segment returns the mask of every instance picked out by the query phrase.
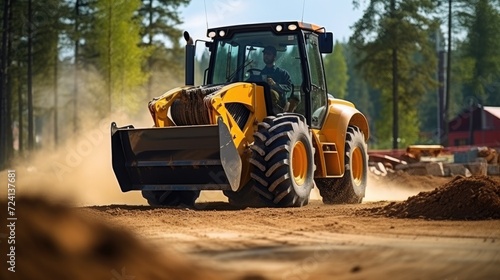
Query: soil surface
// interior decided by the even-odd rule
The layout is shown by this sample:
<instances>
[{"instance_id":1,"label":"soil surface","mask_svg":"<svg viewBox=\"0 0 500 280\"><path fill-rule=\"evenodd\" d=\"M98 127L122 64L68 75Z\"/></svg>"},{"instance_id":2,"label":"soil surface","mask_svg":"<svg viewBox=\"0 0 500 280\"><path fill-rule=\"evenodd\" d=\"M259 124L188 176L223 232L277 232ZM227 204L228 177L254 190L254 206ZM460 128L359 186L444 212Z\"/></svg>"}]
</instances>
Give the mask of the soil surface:
<instances>
[{"instance_id":1,"label":"soil surface","mask_svg":"<svg viewBox=\"0 0 500 280\"><path fill-rule=\"evenodd\" d=\"M306 207L281 209L263 208L233 209L221 196L205 195L199 199L195 209L154 208L137 204L121 204L74 207L61 206L38 199L19 200L17 235L17 271L15 277L2 266L1 279L221 279L486 279L496 279L500 273L500 221L494 204L498 202L500 177L462 178L447 178L398 174L390 174L386 177L370 177L365 202L357 205L324 205L316 194ZM438 214L448 208L467 215L458 216ZM446 204L437 210L435 201L438 195L446 198ZM3 265L6 242L0 241ZM437 211L427 213L415 211L430 208ZM0 211L0 218L5 221L5 211ZM7 237L9 233L2 229L2 237ZM475 212L478 207L487 210ZM416 215L398 215L404 212ZM0 207L7 208L4 201Z\"/></svg>"}]
</instances>

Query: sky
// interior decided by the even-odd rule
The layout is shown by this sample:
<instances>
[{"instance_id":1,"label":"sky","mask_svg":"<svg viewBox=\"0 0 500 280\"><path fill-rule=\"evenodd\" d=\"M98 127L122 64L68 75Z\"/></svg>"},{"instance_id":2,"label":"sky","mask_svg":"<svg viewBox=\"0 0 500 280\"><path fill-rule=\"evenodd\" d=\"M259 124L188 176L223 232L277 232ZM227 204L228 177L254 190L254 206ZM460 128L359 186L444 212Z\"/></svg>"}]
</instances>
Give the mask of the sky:
<instances>
[{"instance_id":1,"label":"sky","mask_svg":"<svg viewBox=\"0 0 500 280\"><path fill-rule=\"evenodd\" d=\"M353 8L352 0L192 0L188 6L181 8L181 16L184 22L179 28L183 31L188 31L193 39L206 39L207 20L209 28L230 25L250 23L284 21L303 21L309 23L313 23L325 27L327 31L334 33L334 40L347 41L352 33L351 28L356 21L361 18L365 1L360 1L362 5L357 9Z\"/></svg>"}]
</instances>

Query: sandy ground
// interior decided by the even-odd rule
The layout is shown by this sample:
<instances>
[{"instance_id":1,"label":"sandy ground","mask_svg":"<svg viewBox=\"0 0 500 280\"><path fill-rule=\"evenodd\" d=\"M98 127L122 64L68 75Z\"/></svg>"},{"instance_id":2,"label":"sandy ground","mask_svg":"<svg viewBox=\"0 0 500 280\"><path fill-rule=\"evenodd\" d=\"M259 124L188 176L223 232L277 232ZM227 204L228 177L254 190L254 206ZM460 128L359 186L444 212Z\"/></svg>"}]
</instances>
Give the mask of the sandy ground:
<instances>
[{"instance_id":1,"label":"sandy ground","mask_svg":"<svg viewBox=\"0 0 500 280\"><path fill-rule=\"evenodd\" d=\"M153 252L141 251L126 238L115 238L109 232L91 240L102 240L105 249L112 245L130 254L120 253L118 257L128 256L126 261L120 259L103 269L98 258L91 257L105 273L100 277L88 274L78 277L73 274L52 274L48 272L14 277L6 272L4 258L8 249L4 240L9 234L4 226L0 233L2 264L1 279L222 279L444 279L497 279L500 274L500 220L464 221L439 221L420 219L399 219L373 215L361 210L388 205L391 201L402 201L422 191L429 191L448 182L451 178L423 176L394 175L389 179L370 176L364 203L357 205L324 205L315 190L310 204L303 208L283 209L232 209L219 192L204 192L197 203L197 209L149 208L138 192L121 193L111 170L107 137L107 126L94 130L94 138L86 138L64 148L61 153L51 152L32 159L30 163L15 166L17 198L27 195L40 194L48 199L63 198L70 200L73 209L96 222L111 226L115 231L131 233L133 239L152 246L155 253L169 255L152 265ZM45 216L46 222L28 228L29 221L38 222L41 211L21 204L15 205L19 211L18 229L18 271L47 271L47 266L41 266L39 261L58 256L56 267L69 268L62 260L73 259L75 271L80 273L89 263L89 259L63 257L46 248L47 239L63 240L54 244L70 244L79 233L59 231L51 211ZM203 268L214 273L215 277L193 276L192 272ZM70 256L85 255L77 252L93 246L70 247ZM153 271L162 271L163 266L171 269L155 278L146 276ZM98 250L90 255L110 254L97 245ZM1 200L8 196L3 186L0 190ZM0 182L7 182L5 171L0 173ZM0 216L5 222L6 211L1 210ZM46 228L43 224L49 224L51 230L41 234ZM179 274L171 274L172 270L180 270ZM23 248L23 243L32 245ZM168 278L164 275L177 275Z\"/></svg>"},{"instance_id":2,"label":"sandy ground","mask_svg":"<svg viewBox=\"0 0 500 280\"><path fill-rule=\"evenodd\" d=\"M358 205L324 205L320 200L313 200L307 207L292 209L232 209L226 202L198 202L197 209L155 209L145 206L122 205L96 206L83 209L92 216L104 219L115 225L131 230L142 239L152 242L158 250L186 256L196 263L215 269L218 275L236 279L246 275L247 279L303 279L489 279L500 276L500 220L468 221L436 221L420 219L397 219L370 215L360 210L388 205L389 201L368 202ZM407 177L391 179L393 184L398 184L398 180L406 181L406 185L400 185L399 192L415 191L415 187L428 190L431 186L451 179L421 176Z\"/></svg>"},{"instance_id":3,"label":"sandy ground","mask_svg":"<svg viewBox=\"0 0 500 280\"><path fill-rule=\"evenodd\" d=\"M95 207L90 210L94 215L105 218L134 232L141 238L155 243L159 250L183 253L197 262L216 269L220 274L233 275L257 274L273 279L331 279L335 278L356 279L379 278L420 279L492 279L500 275L500 221L433 221L369 217L356 214L356 209L386 205L385 201L354 206L330 206L314 200L309 206L299 209L261 209L229 210L224 204L216 203L201 204L205 209L196 211L183 209L154 209L136 206L107 206Z\"/></svg>"}]
</instances>

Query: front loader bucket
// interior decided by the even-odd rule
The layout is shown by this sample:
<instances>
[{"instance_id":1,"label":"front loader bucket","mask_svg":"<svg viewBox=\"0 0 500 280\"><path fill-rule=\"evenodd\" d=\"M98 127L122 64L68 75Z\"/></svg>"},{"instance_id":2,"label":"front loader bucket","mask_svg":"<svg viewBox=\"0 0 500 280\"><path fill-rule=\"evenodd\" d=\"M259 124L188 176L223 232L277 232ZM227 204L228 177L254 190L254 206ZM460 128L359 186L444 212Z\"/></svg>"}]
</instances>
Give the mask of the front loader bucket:
<instances>
[{"instance_id":1,"label":"front loader bucket","mask_svg":"<svg viewBox=\"0 0 500 280\"><path fill-rule=\"evenodd\" d=\"M112 163L114 172L123 192L135 190L237 190L240 183L242 163L227 126L219 118L218 125L181 126L160 128L144 128L136 129L132 126L118 128L115 123L111 123L112 153Z\"/></svg>"}]
</instances>

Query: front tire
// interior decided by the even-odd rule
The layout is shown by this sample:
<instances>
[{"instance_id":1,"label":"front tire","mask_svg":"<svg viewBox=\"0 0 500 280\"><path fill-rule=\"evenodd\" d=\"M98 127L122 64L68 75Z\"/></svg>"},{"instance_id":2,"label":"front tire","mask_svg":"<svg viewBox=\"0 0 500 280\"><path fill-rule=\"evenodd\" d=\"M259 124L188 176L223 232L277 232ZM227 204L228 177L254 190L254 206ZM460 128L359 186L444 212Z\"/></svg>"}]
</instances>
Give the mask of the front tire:
<instances>
[{"instance_id":1,"label":"front tire","mask_svg":"<svg viewBox=\"0 0 500 280\"><path fill-rule=\"evenodd\" d=\"M269 117L265 119L263 123L259 124L259 129L254 135L254 144L252 147L253 153L250 162L253 166L251 176L254 182L253 189L266 201L268 205L279 207L300 207L308 204L310 193L314 185L313 177L315 168L314 161L314 151L311 134L303 116L294 114L278 114L278 117Z\"/></svg>"},{"instance_id":2,"label":"front tire","mask_svg":"<svg viewBox=\"0 0 500 280\"><path fill-rule=\"evenodd\" d=\"M361 203L364 196L367 182L367 173L368 165L367 146L364 140L363 134L357 127L349 126L347 130L345 146L345 170L344 175L341 179L319 178L316 179L316 184L319 190L325 204L354 204Z\"/></svg>"}]
</instances>

